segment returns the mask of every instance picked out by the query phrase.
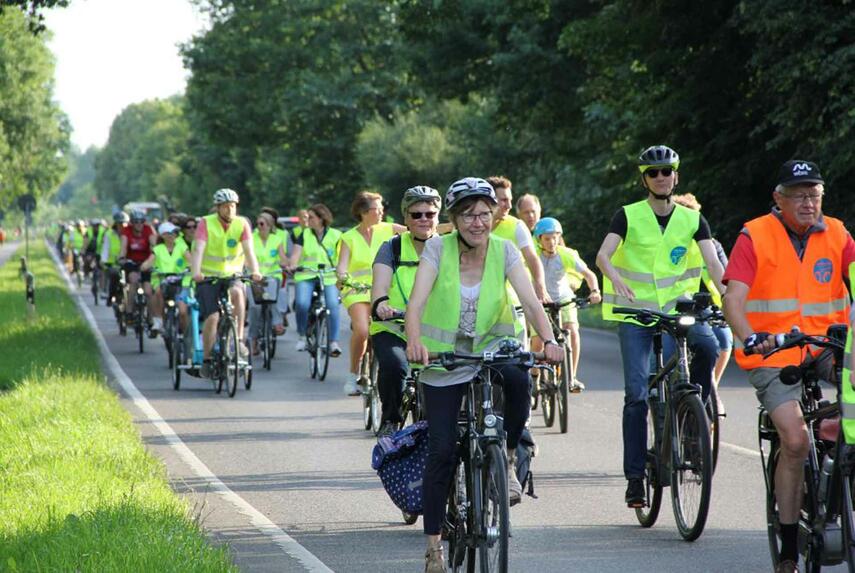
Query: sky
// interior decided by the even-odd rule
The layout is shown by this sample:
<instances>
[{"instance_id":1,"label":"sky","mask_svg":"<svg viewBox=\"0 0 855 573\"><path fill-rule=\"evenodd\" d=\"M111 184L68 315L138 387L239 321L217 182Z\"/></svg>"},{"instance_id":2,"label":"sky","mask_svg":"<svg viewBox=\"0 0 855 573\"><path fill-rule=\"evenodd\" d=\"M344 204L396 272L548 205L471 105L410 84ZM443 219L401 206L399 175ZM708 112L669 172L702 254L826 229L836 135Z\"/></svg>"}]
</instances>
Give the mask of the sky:
<instances>
[{"instance_id":1,"label":"sky","mask_svg":"<svg viewBox=\"0 0 855 573\"><path fill-rule=\"evenodd\" d=\"M148 99L163 98L183 92L188 73L183 67L177 46L205 28L205 19L188 0L72 0L68 8L46 11L46 24L54 35L49 45L56 58L55 99L69 117L73 127L72 142L82 150L94 145L101 147L107 142L111 122L127 105Z\"/></svg>"}]
</instances>

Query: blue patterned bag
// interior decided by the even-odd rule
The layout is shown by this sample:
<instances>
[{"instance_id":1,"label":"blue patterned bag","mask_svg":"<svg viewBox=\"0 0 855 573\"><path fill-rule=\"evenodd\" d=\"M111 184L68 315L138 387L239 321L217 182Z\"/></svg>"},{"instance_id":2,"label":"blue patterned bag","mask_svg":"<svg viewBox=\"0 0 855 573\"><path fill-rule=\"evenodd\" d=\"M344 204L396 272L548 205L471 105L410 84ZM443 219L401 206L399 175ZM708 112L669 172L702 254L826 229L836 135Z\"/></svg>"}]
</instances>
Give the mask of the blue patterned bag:
<instances>
[{"instance_id":1,"label":"blue patterned bag","mask_svg":"<svg viewBox=\"0 0 855 573\"><path fill-rule=\"evenodd\" d=\"M422 485L428 450L428 434L426 421L420 421L401 430L389 437L380 438L374 448L372 454L372 468L376 470L388 495L399 509L410 514L421 514L423 509L422 500L423 490Z\"/></svg>"}]
</instances>

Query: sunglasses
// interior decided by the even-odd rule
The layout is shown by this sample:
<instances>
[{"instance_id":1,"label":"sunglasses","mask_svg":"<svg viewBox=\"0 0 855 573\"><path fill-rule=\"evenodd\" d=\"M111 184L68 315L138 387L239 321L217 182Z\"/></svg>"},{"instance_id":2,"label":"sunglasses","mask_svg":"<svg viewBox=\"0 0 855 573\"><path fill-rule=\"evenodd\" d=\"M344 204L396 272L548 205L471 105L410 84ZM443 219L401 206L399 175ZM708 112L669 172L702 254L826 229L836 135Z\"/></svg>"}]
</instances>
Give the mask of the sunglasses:
<instances>
[{"instance_id":1,"label":"sunglasses","mask_svg":"<svg viewBox=\"0 0 855 573\"><path fill-rule=\"evenodd\" d=\"M409 212L408 214L412 219L417 220L423 217L429 220L434 219L438 212L428 211L430 212Z\"/></svg>"},{"instance_id":2,"label":"sunglasses","mask_svg":"<svg viewBox=\"0 0 855 573\"><path fill-rule=\"evenodd\" d=\"M674 172L674 168L667 167L665 168L657 169L655 168L646 170L644 173L647 176L651 178L655 178L661 173L665 177L669 177Z\"/></svg>"}]
</instances>

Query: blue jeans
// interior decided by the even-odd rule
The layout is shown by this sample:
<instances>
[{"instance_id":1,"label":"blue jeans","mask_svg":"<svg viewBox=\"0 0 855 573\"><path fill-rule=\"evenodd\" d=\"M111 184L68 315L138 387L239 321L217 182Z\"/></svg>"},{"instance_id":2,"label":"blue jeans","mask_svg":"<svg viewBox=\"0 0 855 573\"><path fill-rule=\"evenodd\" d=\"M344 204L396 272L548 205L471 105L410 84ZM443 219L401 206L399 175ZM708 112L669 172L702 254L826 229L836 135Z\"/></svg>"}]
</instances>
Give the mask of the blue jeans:
<instances>
[{"instance_id":1,"label":"blue jeans","mask_svg":"<svg viewBox=\"0 0 855 573\"><path fill-rule=\"evenodd\" d=\"M624 370L625 392L623 415L624 472L626 479L643 477L646 459L647 443L648 384L653 356L653 340L655 329L628 323L620 323L618 332ZM700 322L691 328L688 337L688 345L693 354L690 366L690 376L693 383L701 386L704 399L709 394L712 381L712 371L719 352L718 342L709 326ZM675 341L670 335L663 335L663 357L667 361L676 349Z\"/></svg>"},{"instance_id":2,"label":"blue jeans","mask_svg":"<svg viewBox=\"0 0 855 573\"><path fill-rule=\"evenodd\" d=\"M318 280L300 281L295 284L296 288L295 307L297 323L297 328L299 336L305 336L308 322L308 313L311 302L312 293L318 283ZM331 329L330 340L337 342L339 339L339 327L340 315L339 292L334 284L324 286L324 293L326 304L330 312L329 316Z\"/></svg>"}]
</instances>

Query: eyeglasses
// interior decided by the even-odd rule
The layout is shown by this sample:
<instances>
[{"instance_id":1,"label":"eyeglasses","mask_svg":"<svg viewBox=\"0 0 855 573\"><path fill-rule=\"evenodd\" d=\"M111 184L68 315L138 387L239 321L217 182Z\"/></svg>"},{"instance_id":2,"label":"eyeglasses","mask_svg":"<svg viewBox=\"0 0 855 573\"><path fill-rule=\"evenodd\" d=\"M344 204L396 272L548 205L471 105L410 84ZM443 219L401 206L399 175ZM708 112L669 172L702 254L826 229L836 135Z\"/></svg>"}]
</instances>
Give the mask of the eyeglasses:
<instances>
[{"instance_id":1,"label":"eyeglasses","mask_svg":"<svg viewBox=\"0 0 855 573\"><path fill-rule=\"evenodd\" d=\"M461 218L466 225L474 223L477 218L482 223L487 224L491 221L493 214L487 210L486 212L476 213L465 213L461 215Z\"/></svg>"},{"instance_id":2,"label":"eyeglasses","mask_svg":"<svg viewBox=\"0 0 855 573\"><path fill-rule=\"evenodd\" d=\"M194 224L192 225L185 225L184 228L186 230L194 230L196 229L196 225Z\"/></svg>"},{"instance_id":3,"label":"eyeglasses","mask_svg":"<svg viewBox=\"0 0 855 573\"><path fill-rule=\"evenodd\" d=\"M793 201L796 203L818 203L823 197L824 193L820 192L821 193L801 193L790 195L791 194L781 193L784 197Z\"/></svg>"},{"instance_id":4,"label":"eyeglasses","mask_svg":"<svg viewBox=\"0 0 855 573\"><path fill-rule=\"evenodd\" d=\"M430 212L409 212L408 214L412 219L417 220L423 217L429 220L434 219L438 212L428 211Z\"/></svg>"},{"instance_id":5,"label":"eyeglasses","mask_svg":"<svg viewBox=\"0 0 855 573\"><path fill-rule=\"evenodd\" d=\"M669 167L658 169L652 168L645 171L644 173L647 177L651 178L655 178L661 173L665 177L669 177L674 171L674 169Z\"/></svg>"}]
</instances>

